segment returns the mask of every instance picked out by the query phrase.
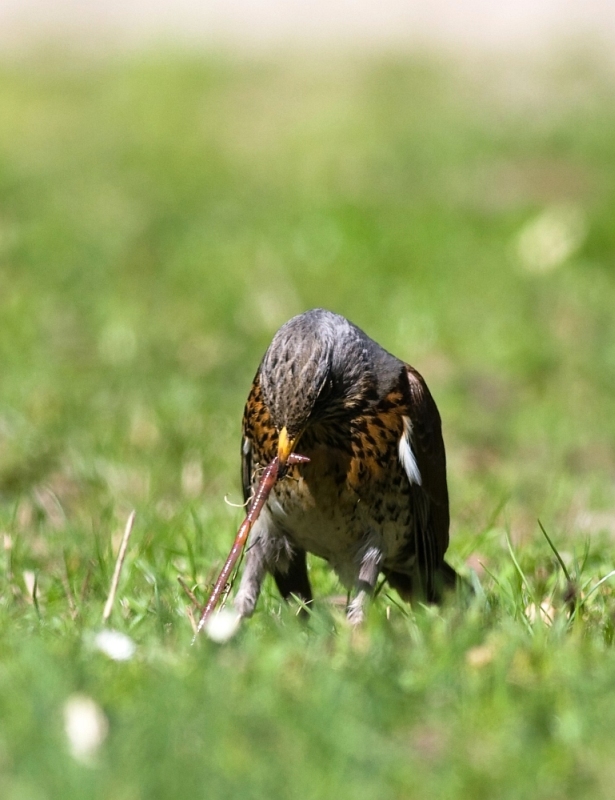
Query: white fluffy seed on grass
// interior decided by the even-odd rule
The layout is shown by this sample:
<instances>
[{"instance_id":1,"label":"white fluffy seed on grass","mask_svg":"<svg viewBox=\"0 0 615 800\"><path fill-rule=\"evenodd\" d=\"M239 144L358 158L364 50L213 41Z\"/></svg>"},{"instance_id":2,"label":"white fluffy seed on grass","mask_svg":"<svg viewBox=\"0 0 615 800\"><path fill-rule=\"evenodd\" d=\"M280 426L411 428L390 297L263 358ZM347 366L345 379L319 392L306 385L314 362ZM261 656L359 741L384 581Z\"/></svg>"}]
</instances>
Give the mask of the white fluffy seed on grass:
<instances>
[{"instance_id":1,"label":"white fluffy seed on grass","mask_svg":"<svg viewBox=\"0 0 615 800\"><path fill-rule=\"evenodd\" d=\"M130 637L123 633L113 630L101 630L94 638L94 646L111 659L117 661L127 661L131 659L136 651L136 644Z\"/></svg>"},{"instance_id":2,"label":"white fluffy seed on grass","mask_svg":"<svg viewBox=\"0 0 615 800\"><path fill-rule=\"evenodd\" d=\"M466 651L465 658L467 664L471 667L479 669L488 665L493 661L495 654L494 648L488 644L484 644L473 647Z\"/></svg>"},{"instance_id":3,"label":"white fluffy seed on grass","mask_svg":"<svg viewBox=\"0 0 615 800\"><path fill-rule=\"evenodd\" d=\"M525 612L526 616L532 624L536 623L539 619L548 626L552 624L555 616L556 610L548 598L540 604L539 609L533 602L526 607Z\"/></svg>"},{"instance_id":4,"label":"white fluffy seed on grass","mask_svg":"<svg viewBox=\"0 0 615 800\"><path fill-rule=\"evenodd\" d=\"M579 206L568 204L559 204L546 209L537 217L527 223L518 234L516 245L518 260L525 271L532 273L548 273L561 266L579 250L585 240L587 232L587 222L583 211Z\"/></svg>"},{"instance_id":5,"label":"white fluffy seed on grass","mask_svg":"<svg viewBox=\"0 0 615 800\"><path fill-rule=\"evenodd\" d=\"M239 627L241 618L237 612L229 609L223 608L210 617L205 626L205 633L211 640L217 643L224 643L230 640L235 634Z\"/></svg>"},{"instance_id":6,"label":"white fluffy seed on grass","mask_svg":"<svg viewBox=\"0 0 615 800\"><path fill-rule=\"evenodd\" d=\"M96 702L87 695L75 694L69 697L64 706L64 727L71 755L78 761L87 765L92 765L97 752L107 736L109 727L107 718Z\"/></svg>"}]
</instances>

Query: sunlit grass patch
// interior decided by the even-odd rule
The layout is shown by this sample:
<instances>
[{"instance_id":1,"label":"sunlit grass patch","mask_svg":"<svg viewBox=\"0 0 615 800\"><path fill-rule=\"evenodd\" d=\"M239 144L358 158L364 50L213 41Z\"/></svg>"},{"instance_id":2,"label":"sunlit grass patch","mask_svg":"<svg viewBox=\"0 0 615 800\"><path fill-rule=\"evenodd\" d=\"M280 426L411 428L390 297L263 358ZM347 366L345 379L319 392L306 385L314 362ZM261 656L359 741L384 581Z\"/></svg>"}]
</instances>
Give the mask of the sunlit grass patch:
<instances>
[{"instance_id":1,"label":"sunlit grass patch","mask_svg":"<svg viewBox=\"0 0 615 800\"><path fill-rule=\"evenodd\" d=\"M613 785L614 661L615 292L613 82L597 69L483 69L394 57L269 63L151 55L113 63L31 62L0 66L0 795L4 798L298 797L611 798ZM192 645L193 625L240 522L239 435L242 406L260 358L275 328L295 312L320 305L345 314L424 374L443 414L453 515L450 561L474 585L474 598L452 598L440 608L408 607L385 588L374 601L363 630L351 631L345 623L340 587L326 564L309 560L316 601L306 625L267 582L253 620ZM136 519L107 626L101 621L127 517L134 507Z\"/></svg>"}]
</instances>

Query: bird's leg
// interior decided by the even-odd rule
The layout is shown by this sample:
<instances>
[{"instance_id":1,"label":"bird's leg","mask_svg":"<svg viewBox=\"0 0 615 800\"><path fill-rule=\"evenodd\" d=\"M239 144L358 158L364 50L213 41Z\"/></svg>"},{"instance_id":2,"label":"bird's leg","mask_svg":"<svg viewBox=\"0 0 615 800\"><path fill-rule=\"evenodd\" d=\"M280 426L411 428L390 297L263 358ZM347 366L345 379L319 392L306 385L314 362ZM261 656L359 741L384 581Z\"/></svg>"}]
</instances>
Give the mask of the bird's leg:
<instances>
[{"instance_id":1,"label":"bird's leg","mask_svg":"<svg viewBox=\"0 0 615 800\"><path fill-rule=\"evenodd\" d=\"M300 612L302 616L307 616L306 608L312 601L312 593L307 570L306 555L305 551L294 547L292 555L288 561L287 569L283 572L278 566L273 572L273 576L280 592L284 600L289 600L293 595L299 599L302 604Z\"/></svg>"},{"instance_id":2,"label":"bird's leg","mask_svg":"<svg viewBox=\"0 0 615 800\"><path fill-rule=\"evenodd\" d=\"M373 595L377 581L383 557L382 552L377 546L369 545L362 556L356 583L357 593L353 600L349 603L347 611L347 619L353 625L359 625L364 621L365 613L364 607L369 598Z\"/></svg>"},{"instance_id":3,"label":"bird's leg","mask_svg":"<svg viewBox=\"0 0 615 800\"><path fill-rule=\"evenodd\" d=\"M234 601L234 605L240 616L246 618L252 615L259 597L263 581L267 572L266 555L261 536L256 536L246 550L246 562L239 588Z\"/></svg>"},{"instance_id":4,"label":"bird's leg","mask_svg":"<svg viewBox=\"0 0 615 800\"><path fill-rule=\"evenodd\" d=\"M234 603L236 609L242 617L249 617L253 613L260 594L263 581L267 573L272 573L277 581L279 576L286 576L293 561L294 551L286 535L272 526L270 518L266 510L256 524L246 552L246 562L239 588ZM291 592L298 592L307 603L311 598L311 593L305 572L307 587L290 588ZM287 599L287 595L282 591L283 596ZM305 554L303 560L305 570Z\"/></svg>"}]
</instances>

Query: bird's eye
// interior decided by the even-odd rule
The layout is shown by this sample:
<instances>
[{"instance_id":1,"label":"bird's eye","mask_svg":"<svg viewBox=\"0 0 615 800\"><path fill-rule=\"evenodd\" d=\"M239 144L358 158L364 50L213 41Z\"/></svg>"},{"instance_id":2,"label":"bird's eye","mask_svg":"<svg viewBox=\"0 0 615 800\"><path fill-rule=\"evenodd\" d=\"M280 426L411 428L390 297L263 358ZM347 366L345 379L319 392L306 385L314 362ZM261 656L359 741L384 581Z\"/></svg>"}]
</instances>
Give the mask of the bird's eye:
<instances>
[{"instance_id":1,"label":"bird's eye","mask_svg":"<svg viewBox=\"0 0 615 800\"><path fill-rule=\"evenodd\" d=\"M327 399L331 394L333 390L334 383L332 378L328 378L323 383L318 396L318 401L322 401Z\"/></svg>"},{"instance_id":2,"label":"bird's eye","mask_svg":"<svg viewBox=\"0 0 615 800\"><path fill-rule=\"evenodd\" d=\"M320 412L327 403L333 391L334 386L334 382L332 378L328 378L322 383L314 404L314 407Z\"/></svg>"}]
</instances>

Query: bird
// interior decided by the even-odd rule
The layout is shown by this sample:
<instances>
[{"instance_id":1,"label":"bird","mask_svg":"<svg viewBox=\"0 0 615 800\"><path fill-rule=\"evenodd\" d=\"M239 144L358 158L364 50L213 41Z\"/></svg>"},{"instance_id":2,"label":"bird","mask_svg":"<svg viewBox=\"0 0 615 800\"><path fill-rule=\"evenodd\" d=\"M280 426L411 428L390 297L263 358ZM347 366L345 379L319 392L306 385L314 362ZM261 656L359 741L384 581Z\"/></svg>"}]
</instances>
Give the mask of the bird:
<instances>
[{"instance_id":1,"label":"bird","mask_svg":"<svg viewBox=\"0 0 615 800\"><path fill-rule=\"evenodd\" d=\"M240 618L253 615L265 576L271 573L283 599L297 598L304 612L314 601L305 557L309 552L327 561L349 593L346 614L352 626L364 621L369 599L373 596L380 574L403 600L421 599L429 603L440 603L444 590L455 587L458 575L444 559L449 542L449 509L445 451L439 410L423 378L416 369L388 352L344 316L317 307L290 319L275 334L256 372L243 413L241 453L243 494L248 507L264 468L278 457L280 477L253 527L246 550L245 565L234 603ZM298 463L292 452L310 458L308 463Z\"/></svg>"}]
</instances>

